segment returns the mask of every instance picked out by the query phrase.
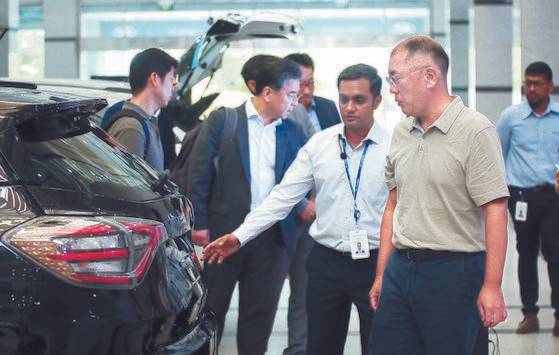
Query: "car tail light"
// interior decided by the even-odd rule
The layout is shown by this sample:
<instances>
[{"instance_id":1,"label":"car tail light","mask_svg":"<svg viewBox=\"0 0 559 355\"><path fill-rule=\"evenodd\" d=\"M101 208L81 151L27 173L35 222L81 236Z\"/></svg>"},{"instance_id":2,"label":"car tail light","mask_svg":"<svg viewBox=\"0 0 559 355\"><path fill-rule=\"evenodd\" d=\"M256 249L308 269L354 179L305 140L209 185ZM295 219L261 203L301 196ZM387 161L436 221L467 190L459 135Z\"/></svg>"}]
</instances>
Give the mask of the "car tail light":
<instances>
[{"instance_id":1,"label":"car tail light","mask_svg":"<svg viewBox=\"0 0 559 355\"><path fill-rule=\"evenodd\" d=\"M39 217L9 231L2 237L2 241L13 249L62 279L85 286L94 286L105 285L113 287L135 287L150 266L158 247L167 237L164 226L158 222L142 219L119 217L84 217L52 216L50 217Z\"/></svg>"}]
</instances>

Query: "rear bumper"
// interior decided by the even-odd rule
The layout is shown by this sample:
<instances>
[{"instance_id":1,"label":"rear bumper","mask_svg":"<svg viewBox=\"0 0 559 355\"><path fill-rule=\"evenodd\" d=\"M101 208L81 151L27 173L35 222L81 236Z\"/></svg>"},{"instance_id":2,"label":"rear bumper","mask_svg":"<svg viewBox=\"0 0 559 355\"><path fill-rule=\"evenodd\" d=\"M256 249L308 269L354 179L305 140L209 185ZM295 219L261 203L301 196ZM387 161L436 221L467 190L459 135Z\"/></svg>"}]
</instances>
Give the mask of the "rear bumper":
<instances>
[{"instance_id":1,"label":"rear bumper","mask_svg":"<svg viewBox=\"0 0 559 355\"><path fill-rule=\"evenodd\" d=\"M173 355L216 355L216 325L213 314L205 305L204 286L191 281L185 269L170 258L157 258L142 283L134 290L116 290L81 288L62 281L43 270L32 266L0 246L0 259L5 273L0 272L0 280L12 286L0 291L0 354L67 355L85 354L108 355L168 354Z\"/></svg>"},{"instance_id":2,"label":"rear bumper","mask_svg":"<svg viewBox=\"0 0 559 355\"><path fill-rule=\"evenodd\" d=\"M181 354L190 355L217 355L217 327L213 313L210 311L206 311L205 315L195 327L183 337L175 343L164 347L153 354L154 355L177 355Z\"/></svg>"}]
</instances>

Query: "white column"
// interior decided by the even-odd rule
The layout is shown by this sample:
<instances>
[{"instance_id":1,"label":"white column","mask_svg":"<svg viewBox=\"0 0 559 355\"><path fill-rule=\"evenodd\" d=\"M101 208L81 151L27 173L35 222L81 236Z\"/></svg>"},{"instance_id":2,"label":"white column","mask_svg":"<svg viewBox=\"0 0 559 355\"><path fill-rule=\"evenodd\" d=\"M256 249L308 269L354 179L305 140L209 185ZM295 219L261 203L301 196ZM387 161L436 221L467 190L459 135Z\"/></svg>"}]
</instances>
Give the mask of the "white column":
<instances>
[{"instance_id":1,"label":"white column","mask_svg":"<svg viewBox=\"0 0 559 355\"><path fill-rule=\"evenodd\" d=\"M0 41L0 77L9 77L10 49L15 46L16 36L16 31L19 25L19 0L2 0L0 3L0 35L4 33L4 35ZM7 28L7 32L3 32Z\"/></svg>"},{"instance_id":2,"label":"white column","mask_svg":"<svg viewBox=\"0 0 559 355\"><path fill-rule=\"evenodd\" d=\"M43 5L45 36L45 77L50 78L79 78L79 34L80 12L80 1L72 0L57 0L55 1L43 1Z\"/></svg>"},{"instance_id":3,"label":"white column","mask_svg":"<svg viewBox=\"0 0 559 355\"><path fill-rule=\"evenodd\" d=\"M476 109L486 115L491 121L496 122L499 118L502 111L512 103L512 23L512 0L474 0L475 8L475 44L476 92Z\"/></svg>"},{"instance_id":4,"label":"white column","mask_svg":"<svg viewBox=\"0 0 559 355\"><path fill-rule=\"evenodd\" d=\"M520 8L520 16L521 30L520 34L521 42L521 51L522 77L526 66L535 61L542 61L547 63L553 71L555 84L559 84L559 23L558 19L559 11L559 1L555 0L548 0L528 1L524 0L519 2ZM559 86L555 91L554 99L559 101Z\"/></svg>"},{"instance_id":5,"label":"white column","mask_svg":"<svg viewBox=\"0 0 559 355\"><path fill-rule=\"evenodd\" d=\"M471 4L471 0L456 0L450 2L450 56L451 92L455 95L460 96L465 104L468 105L469 65L470 27L469 22L469 11Z\"/></svg>"}]
</instances>

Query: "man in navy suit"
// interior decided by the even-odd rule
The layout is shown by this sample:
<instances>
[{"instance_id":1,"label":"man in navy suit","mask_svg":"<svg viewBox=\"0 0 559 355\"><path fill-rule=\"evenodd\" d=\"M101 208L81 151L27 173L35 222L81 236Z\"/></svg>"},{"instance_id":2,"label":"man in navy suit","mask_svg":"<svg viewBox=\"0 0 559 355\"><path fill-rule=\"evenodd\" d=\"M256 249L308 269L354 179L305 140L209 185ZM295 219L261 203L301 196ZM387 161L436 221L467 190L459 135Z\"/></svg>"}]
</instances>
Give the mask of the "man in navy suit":
<instances>
[{"instance_id":1,"label":"man in navy suit","mask_svg":"<svg viewBox=\"0 0 559 355\"><path fill-rule=\"evenodd\" d=\"M195 223L193 234L199 240L212 240L238 227L248 213L260 204L276 184L280 182L306 138L300 125L290 120L283 120L297 103L301 73L299 66L290 60L278 58L256 76L254 96L236 109L238 119L234 138L224 143L217 170L213 160L219 153L220 135L224 129L225 112L221 109L212 112L203 125L193 148L191 168L188 175L189 197L194 205ZM220 267L206 264L204 272L208 289L207 303L216 314L218 325L218 339L222 335L225 318L235 285L239 281L239 309L237 339L238 355L263 355L267 349L267 343L271 332L279 298L288 269L288 253L294 253L298 231L297 208L286 219L265 230L255 242L250 244Z\"/></svg>"},{"instance_id":2,"label":"man in navy suit","mask_svg":"<svg viewBox=\"0 0 559 355\"><path fill-rule=\"evenodd\" d=\"M315 217L314 202L314 197L311 197L300 215L304 226L298 239L296 251L291 260L289 268L290 295L288 309L288 345L282 354L287 355L305 355L307 346L307 323L306 296L307 280L306 263L307 257L314 243L308 232L309 228ZM335 103L331 100L314 95L315 88L314 69L314 62L308 54L302 53L295 53L284 57L298 63L302 72L302 78L300 82L299 105L291 112L288 118L300 123L308 138L315 133L341 122L339 114Z\"/></svg>"},{"instance_id":3,"label":"man in navy suit","mask_svg":"<svg viewBox=\"0 0 559 355\"><path fill-rule=\"evenodd\" d=\"M309 137L313 134L341 122L336 104L331 100L318 96L314 95L315 88L314 67L314 63L312 59L308 54L302 53L293 53L284 58L294 61L300 66L302 73L302 78L300 82L300 91L299 102L301 105L297 107L291 112L289 117L301 124L305 132Z\"/></svg>"}]
</instances>

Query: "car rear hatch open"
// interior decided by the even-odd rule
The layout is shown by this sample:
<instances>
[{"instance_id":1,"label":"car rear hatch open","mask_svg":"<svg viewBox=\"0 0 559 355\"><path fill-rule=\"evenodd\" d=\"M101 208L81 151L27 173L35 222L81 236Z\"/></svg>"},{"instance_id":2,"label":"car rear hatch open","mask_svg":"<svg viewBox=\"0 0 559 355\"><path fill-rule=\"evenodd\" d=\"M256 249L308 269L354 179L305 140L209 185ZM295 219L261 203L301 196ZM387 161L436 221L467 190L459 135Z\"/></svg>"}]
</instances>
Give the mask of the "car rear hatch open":
<instances>
[{"instance_id":1,"label":"car rear hatch open","mask_svg":"<svg viewBox=\"0 0 559 355\"><path fill-rule=\"evenodd\" d=\"M183 96L191 88L205 78L211 75L221 67L223 53L232 41L236 41L263 38L278 38L289 39L300 33L302 28L299 22L288 16L270 13L261 13L249 18L240 15L232 14L214 21L210 19L210 28L203 34L197 38L192 46L181 58L177 72L179 76L179 85L177 89L179 96Z\"/></svg>"}]
</instances>

